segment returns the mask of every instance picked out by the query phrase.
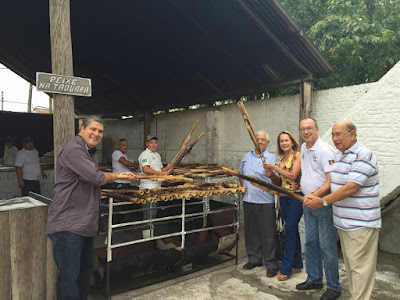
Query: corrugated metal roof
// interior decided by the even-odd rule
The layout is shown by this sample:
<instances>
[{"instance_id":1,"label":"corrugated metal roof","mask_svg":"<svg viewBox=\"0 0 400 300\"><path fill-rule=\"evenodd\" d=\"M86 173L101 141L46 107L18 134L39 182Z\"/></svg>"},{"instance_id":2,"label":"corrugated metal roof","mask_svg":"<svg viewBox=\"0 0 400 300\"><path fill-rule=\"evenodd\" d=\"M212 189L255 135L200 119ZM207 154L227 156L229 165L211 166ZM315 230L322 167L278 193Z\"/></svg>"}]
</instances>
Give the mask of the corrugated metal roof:
<instances>
[{"instance_id":1,"label":"corrugated metal roof","mask_svg":"<svg viewBox=\"0 0 400 300\"><path fill-rule=\"evenodd\" d=\"M105 116L137 114L146 111L154 111L197 104L211 104L216 101L269 91L305 78L319 78L329 75L333 70L276 0L117 0L113 1L99 0L71 1L71 25L75 76L92 78L93 99L75 97L75 111L82 114L95 113ZM0 61L31 82L35 81L35 72L51 72L48 1L8 0L0 5L3 12L0 22Z\"/></svg>"}]
</instances>

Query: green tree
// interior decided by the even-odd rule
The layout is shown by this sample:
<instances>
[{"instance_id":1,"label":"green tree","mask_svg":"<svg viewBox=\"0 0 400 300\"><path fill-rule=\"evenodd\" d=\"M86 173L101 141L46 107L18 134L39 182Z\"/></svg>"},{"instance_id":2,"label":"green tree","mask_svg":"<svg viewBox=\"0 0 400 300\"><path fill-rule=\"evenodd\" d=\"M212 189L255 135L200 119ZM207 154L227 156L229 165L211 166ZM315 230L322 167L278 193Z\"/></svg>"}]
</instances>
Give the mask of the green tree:
<instances>
[{"instance_id":1,"label":"green tree","mask_svg":"<svg viewBox=\"0 0 400 300\"><path fill-rule=\"evenodd\" d=\"M290 0L281 0L282 4L296 21L331 64L334 70L334 74L327 78L321 79L320 83L316 88L321 89L365 83L379 80L400 58L400 0L394 0Z\"/></svg>"}]
</instances>

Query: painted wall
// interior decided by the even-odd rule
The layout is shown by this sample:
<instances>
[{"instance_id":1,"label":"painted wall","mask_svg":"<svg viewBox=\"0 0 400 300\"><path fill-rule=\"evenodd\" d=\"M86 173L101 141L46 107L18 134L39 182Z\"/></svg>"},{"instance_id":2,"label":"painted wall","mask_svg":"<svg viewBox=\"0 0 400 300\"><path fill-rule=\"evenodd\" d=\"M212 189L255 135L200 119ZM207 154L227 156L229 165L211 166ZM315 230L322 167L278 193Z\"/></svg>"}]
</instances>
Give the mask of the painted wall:
<instances>
[{"instance_id":1,"label":"painted wall","mask_svg":"<svg viewBox=\"0 0 400 300\"><path fill-rule=\"evenodd\" d=\"M377 155L380 169L380 191L382 198L399 185L396 175L400 165L400 160L396 159L400 151L400 117L400 63L397 63L379 82L314 92L313 97L311 115L318 121L321 138L331 143L330 136L331 125L340 120L349 119L355 123L358 129L359 140ZM211 163L217 163L238 168L243 155L253 147L240 113L235 103L223 106L163 114L151 117L151 132L159 136L159 151L165 164L173 158L185 136L195 120L199 120L199 124L192 136L192 141L201 131L206 134L195 147L186 162ZM285 130L293 131L298 137L299 109L299 95L245 102L246 109L249 114L254 130L265 130L269 133L271 141L268 148L270 152L276 153L276 138L280 131ZM132 160L136 161L142 149L143 137L143 121L133 119L118 121L108 121L105 133L105 141L103 147L103 162L111 162L111 152L116 148L118 139L124 137L129 139L128 157Z\"/></svg>"},{"instance_id":2,"label":"painted wall","mask_svg":"<svg viewBox=\"0 0 400 300\"><path fill-rule=\"evenodd\" d=\"M11 167L0 167L0 200L10 199L14 198L21 197L21 191L18 185L17 177L16 173L15 168ZM52 199L53 195L54 181L54 169L43 169L47 176L47 179L40 178L40 180L42 195L51 199Z\"/></svg>"},{"instance_id":3,"label":"painted wall","mask_svg":"<svg viewBox=\"0 0 400 300\"><path fill-rule=\"evenodd\" d=\"M348 119L353 121L357 127L359 141L370 149L377 155L379 167L380 181L380 198L385 197L396 188L400 186L398 171L400 167L398 156L400 152L400 61L385 75L378 82L314 92L311 110L311 116L316 119L319 126L321 138L332 144L330 136L332 126L335 122ZM151 122L151 132L159 135L160 151L164 164L170 161L178 149L183 139L195 120L200 120L199 124L193 135L192 140L202 131L206 134L201 141L196 145L186 162L206 163L218 163L222 165L238 168L243 155L254 148L245 127L239 111L235 104L195 110L190 110L153 116ZM299 95L245 102L246 109L249 114L254 130L265 130L269 133L271 141L268 148L270 152L276 153L276 138L280 131L289 130L299 136L298 130L300 101ZM128 157L135 162L142 149L143 133L143 122L139 120L108 121L105 136L108 141L103 148L103 161L110 161L111 154L114 149L119 138L124 137L128 138L131 146L128 152ZM397 237L397 231L393 229L400 227L400 208L383 219L383 224L392 224L381 229L381 235L380 248L391 252L400 253L399 247L390 242Z\"/></svg>"}]
</instances>

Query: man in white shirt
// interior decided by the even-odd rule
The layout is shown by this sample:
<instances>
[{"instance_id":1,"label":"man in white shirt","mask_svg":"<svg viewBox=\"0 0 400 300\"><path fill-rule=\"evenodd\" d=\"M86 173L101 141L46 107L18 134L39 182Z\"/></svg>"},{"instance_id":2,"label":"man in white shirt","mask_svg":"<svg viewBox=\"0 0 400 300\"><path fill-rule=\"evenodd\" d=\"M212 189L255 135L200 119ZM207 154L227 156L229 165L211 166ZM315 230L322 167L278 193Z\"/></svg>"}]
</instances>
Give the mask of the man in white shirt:
<instances>
[{"instance_id":1,"label":"man in white shirt","mask_svg":"<svg viewBox=\"0 0 400 300\"><path fill-rule=\"evenodd\" d=\"M337 241L337 231L333 224L332 209L332 205L326 205L315 210L303 205L306 241L305 246L305 255L307 278L305 282L296 285L296 289L301 290L319 289L323 288L323 275L325 274L327 289L320 299L323 300L336 300L341 294L341 285L339 279ZM302 173L301 182L301 186L302 192L306 195L312 194L315 196L322 197L328 194L330 189L330 173L335 160L335 154L333 148L321 140L318 135L319 129L315 120L311 118L306 118L300 121L299 130L304 142L301 147L301 169Z\"/></svg>"},{"instance_id":2,"label":"man in white shirt","mask_svg":"<svg viewBox=\"0 0 400 300\"><path fill-rule=\"evenodd\" d=\"M5 140L4 156L2 160L4 165L7 166L13 166L15 165L15 161L18 150L13 144L13 140L11 137L7 137Z\"/></svg>"},{"instance_id":3,"label":"man in white shirt","mask_svg":"<svg viewBox=\"0 0 400 300\"><path fill-rule=\"evenodd\" d=\"M29 192L31 191L38 194L41 194L40 184L39 179L41 174L45 179L47 176L41 169L39 158L39 153L34 147L34 140L29 137L24 140L23 146L24 148L17 153L15 164L18 181L18 185L21 189L21 196L28 196Z\"/></svg>"},{"instance_id":4,"label":"man in white shirt","mask_svg":"<svg viewBox=\"0 0 400 300\"><path fill-rule=\"evenodd\" d=\"M138 168L138 164L132 163L134 162L129 161L126 153L128 146L128 141L125 139L120 139L118 143L118 149L113 152L112 157L112 164L113 172L116 173L131 172L131 168ZM116 183L115 188L118 189L123 189L129 187L130 184L128 183L124 180L116 180L115 183Z\"/></svg>"},{"instance_id":5,"label":"man in white shirt","mask_svg":"<svg viewBox=\"0 0 400 300\"><path fill-rule=\"evenodd\" d=\"M164 167L162 163L160 154L157 152L158 144L158 138L154 135L148 135L146 139L146 149L140 154L139 159L139 166L142 173L146 175L167 175L168 171L172 165L171 163ZM141 179L139 187L140 189L149 188L154 188L161 187L161 182L157 181L153 181L145 179Z\"/></svg>"},{"instance_id":6,"label":"man in white shirt","mask_svg":"<svg viewBox=\"0 0 400 300\"><path fill-rule=\"evenodd\" d=\"M160 154L157 152L158 144L158 140L157 136L151 134L146 137L146 149L140 154L139 159L139 164L140 170L143 174L148 175L167 175L168 171L172 166L172 163L170 163L165 167L163 167ZM148 202L142 206L144 207L143 216L144 220L151 219L156 216L156 211L152 208L157 205L157 203L153 204ZM146 179L140 179L139 189L149 189L161 187L162 182L158 181L153 181ZM143 237L147 237L152 236L152 226L150 223L150 229L143 230Z\"/></svg>"}]
</instances>

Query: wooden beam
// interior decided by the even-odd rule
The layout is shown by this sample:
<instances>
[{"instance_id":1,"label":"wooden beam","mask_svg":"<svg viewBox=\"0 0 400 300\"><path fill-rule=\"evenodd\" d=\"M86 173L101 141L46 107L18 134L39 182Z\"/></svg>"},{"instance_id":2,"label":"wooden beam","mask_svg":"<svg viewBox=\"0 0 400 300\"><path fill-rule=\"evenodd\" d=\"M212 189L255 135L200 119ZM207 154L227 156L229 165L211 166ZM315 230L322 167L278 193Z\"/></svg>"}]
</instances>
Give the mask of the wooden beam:
<instances>
[{"instance_id":1,"label":"wooden beam","mask_svg":"<svg viewBox=\"0 0 400 300\"><path fill-rule=\"evenodd\" d=\"M302 81L300 85L300 120L305 119L303 118L308 118L311 116L311 112L312 92L312 82L306 81Z\"/></svg>"},{"instance_id":2,"label":"wooden beam","mask_svg":"<svg viewBox=\"0 0 400 300\"><path fill-rule=\"evenodd\" d=\"M146 149L146 137L150 134L150 130L151 114L149 112L145 112L144 119L144 149Z\"/></svg>"},{"instance_id":3,"label":"wooden beam","mask_svg":"<svg viewBox=\"0 0 400 300\"><path fill-rule=\"evenodd\" d=\"M52 73L63 75L73 76L72 46L70 24L70 0L49 0L50 37L51 45ZM53 94L53 125L54 147L54 166L56 166L56 159L58 154L66 142L72 138L75 134L74 111L74 96L59 94ZM47 299L53 299L56 294L55 290L56 286L57 270L54 264L50 258L47 263L46 290ZM56 182L56 172L54 172L54 182Z\"/></svg>"},{"instance_id":4,"label":"wooden beam","mask_svg":"<svg viewBox=\"0 0 400 300\"><path fill-rule=\"evenodd\" d=\"M312 74L312 72L301 62L294 56L289 48L276 36L274 32L270 30L255 12L250 7L249 3L244 0L237 0L243 9L257 25L274 43L290 61L300 69L301 69L304 74Z\"/></svg>"},{"instance_id":5,"label":"wooden beam","mask_svg":"<svg viewBox=\"0 0 400 300\"><path fill-rule=\"evenodd\" d=\"M73 76L73 69L72 48L70 24L70 0L49 0L50 30L51 47L52 69L52 73L63 75ZM59 152L67 141L71 139L75 135L74 120L74 96L59 94L54 94L53 111L53 125L54 147L54 164L56 167L56 158ZM54 173L54 178L56 182L56 173Z\"/></svg>"}]
</instances>

